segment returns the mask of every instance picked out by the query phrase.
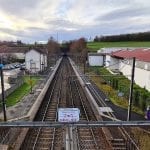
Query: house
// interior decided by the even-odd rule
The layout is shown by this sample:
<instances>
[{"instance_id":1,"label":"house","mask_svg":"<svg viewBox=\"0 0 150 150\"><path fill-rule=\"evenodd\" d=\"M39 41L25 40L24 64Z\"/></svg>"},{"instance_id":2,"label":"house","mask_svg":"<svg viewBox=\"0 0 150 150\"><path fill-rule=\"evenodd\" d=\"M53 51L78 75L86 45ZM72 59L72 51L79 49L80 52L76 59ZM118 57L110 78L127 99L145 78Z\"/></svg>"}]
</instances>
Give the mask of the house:
<instances>
[{"instance_id":1,"label":"house","mask_svg":"<svg viewBox=\"0 0 150 150\"><path fill-rule=\"evenodd\" d=\"M88 53L88 60L89 66L103 66L104 64L105 55L101 53Z\"/></svg>"},{"instance_id":2,"label":"house","mask_svg":"<svg viewBox=\"0 0 150 150\"><path fill-rule=\"evenodd\" d=\"M47 66L47 51L45 49L35 48L31 48L33 49L28 49L30 50L26 51L25 56L25 66L27 70L30 70L30 72L35 73L37 73L41 71L44 71Z\"/></svg>"},{"instance_id":3,"label":"house","mask_svg":"<svg viewBox=\"0 0 150 150\"><path fill-rule=\"evenodd\" d=\"M105 57L107 62L106 66L109 70L113 71L117 71L121 72L129 79L131 79L132 61L134 56L136 58L135 71L135 75L134 79L135 83L141 87L145 88L150 91L150 48L141 48L137 49L122 50L114 52L113 52Z\"/></svg>"}]
</instances>

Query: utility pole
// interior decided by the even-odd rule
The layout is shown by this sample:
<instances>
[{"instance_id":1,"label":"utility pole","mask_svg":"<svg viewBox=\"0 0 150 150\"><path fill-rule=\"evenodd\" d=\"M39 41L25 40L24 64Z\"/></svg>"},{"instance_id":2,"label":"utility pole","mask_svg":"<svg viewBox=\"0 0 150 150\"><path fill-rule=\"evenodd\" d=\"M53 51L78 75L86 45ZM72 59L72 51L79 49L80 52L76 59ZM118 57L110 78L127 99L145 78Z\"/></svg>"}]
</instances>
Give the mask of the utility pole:
<instances>
[{"instance_id":1,"label":"utility pole","mask_svg":"<svg viewBox=\"0 0 150 150\"><path fill-rule=\"evenodd\" d=\"M130 91L129 95L130 93L129 98L128 111L127 121L130 121L131 117L132 104L133 92L134 76L135 70L135 60L136 60L134 56L133 58L132 69L132 73L130 87Z\"/></svg>"},{"instance_id":2,"label":"utility pole","mask_svg":"<svg viewBox=\"0 0 150 150\"><path fill-rule=\"evenodd\" d=\"M6 109L5 96L4 91L5 93L4 88L4 84L3 71L3 64L0 64L0 68L1 82L1 89L2 93L1 91L2 99L2 103L4 118L5 123L7 120L6 113Z\"/></svg>"},{"instance_id":3,"label":"utility pole","mask_svg":"<svg viewBox=\"0 0 150 150\"><path fill-rule=\"evenodd\" d=\"M33 84L32 79L32 74L31 76L32 72L32 65L31 65L33 60L31 58L30 63L30 94L33 94L32 85Z\"/></svg>"}]
</instances>

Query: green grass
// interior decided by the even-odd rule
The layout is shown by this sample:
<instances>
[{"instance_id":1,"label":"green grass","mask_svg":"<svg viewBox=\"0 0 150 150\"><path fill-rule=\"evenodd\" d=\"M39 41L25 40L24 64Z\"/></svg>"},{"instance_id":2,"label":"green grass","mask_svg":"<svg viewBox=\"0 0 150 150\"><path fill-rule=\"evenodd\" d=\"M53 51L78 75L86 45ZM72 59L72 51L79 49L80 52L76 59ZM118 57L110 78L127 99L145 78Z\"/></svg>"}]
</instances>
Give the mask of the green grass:
<instances>
[{"instance_id":1,"label":"green grass","mask_svg":"<svg viewBox=\"0 0 150 150\"><path fill-rule=\"evenodd\" d=\"M23 85L22 85L18 88L6 98L6 105L7 107L12 106L19 102L23 96L24 96L29 93L30 93L31 86L30 83L30 78L28 77L24 77L24 81ZM32 82L32 86L34 86L37 82L39 79L39 77L33 77L31 78Z\"/></svg>"},{"instance_id":2,"label":"green grass","mask_svg":"<svg viewBox=\"0 0 150 150\"><path fill-rule=\"evenodd\" d=\"M88 48L92 50L90 51L93 52L100 49L100 48L109 47L150 47L150 42L134 42L128 41L130 42L88 42L87 45Z\"/></svg>"},{"instance_id":3,"label":"green grass","mask_svg":"<svg viewBox=\"0 0 150 150\"><path fill-rule=\"evenodd\" d=\"M118 76L120 77L114 76L112 76L106 69L102 67L89 67L87 71L93 74L94 75L109 75L107 76L93 76L91 77L92 79L96 84L111 100L114 104L120 107L127 109L128 107L128 99L129 93L130 81L126 78L123 76ZM140 86L134 85L134 92L136 88L137 89L140 91L139 100L139 101L138 105L132 105L132 111L133 111L140 114L144 115L144 112L141 107L140 102L143 101L142 93L146 93L147 97L144 99L148 106L148 101L150 97L150 93L144 89L139 87ZM118 81L118 87L117 89L114 88L108 84L106 84L106 81L110 81L110 79L117 79ZM124 93L124 97L118 97L118 90L119 88L119 91ZM133 103L135 102L134 93L133 95ZM111 76L109 76L110 74Z\"/></svg>"}]
</instances>

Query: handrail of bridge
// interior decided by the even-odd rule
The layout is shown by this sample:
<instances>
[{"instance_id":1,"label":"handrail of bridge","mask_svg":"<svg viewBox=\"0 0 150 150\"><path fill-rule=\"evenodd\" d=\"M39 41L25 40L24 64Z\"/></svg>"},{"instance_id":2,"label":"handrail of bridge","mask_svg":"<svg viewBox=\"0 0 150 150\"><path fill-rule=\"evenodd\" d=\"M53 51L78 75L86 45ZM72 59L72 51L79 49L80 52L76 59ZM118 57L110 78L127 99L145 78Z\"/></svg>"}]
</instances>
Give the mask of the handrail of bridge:
<instances>
[{"instance_id":1,"label":"handrail of bridge","mask_svg":"<svg viewBox=\"0 0 150 150\"><path fill-rule=\"evenodd\" d=\"M69 123L53 122L44 121L46 122L33 121L35 122L27 121L22 121L20 122L0 122L0 127L24 127L22 128L31 127L59 127L70 126L87 127L119 127L124 126L129 127L146 126L150 126L150 121L82 121Z\"/></svg>"}]
</instances>

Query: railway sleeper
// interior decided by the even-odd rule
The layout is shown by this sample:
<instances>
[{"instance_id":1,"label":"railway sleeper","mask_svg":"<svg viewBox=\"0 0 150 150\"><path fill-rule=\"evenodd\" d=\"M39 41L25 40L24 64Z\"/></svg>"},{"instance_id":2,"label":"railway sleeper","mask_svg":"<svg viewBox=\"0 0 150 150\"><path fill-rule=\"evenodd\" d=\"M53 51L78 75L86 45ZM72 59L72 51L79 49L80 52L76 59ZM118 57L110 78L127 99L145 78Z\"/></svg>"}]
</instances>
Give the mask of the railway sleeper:
<instances>
[{"instance_id":1,"label":"railway sleeper","mask_svg":"<svg viewBox=\"0 0 150 150\"><path fill-rule=\"evenodd\" d=\"M126 143L124 139L112 139L111 141L113 149L114 150L126 150L127 148L126 147Z\"/></svg>"},{"instance_id":2,"label":"railway sleeper","mask_svg":"<svg viewBox=\"0 0 150 150\"><path fill-rule=\"evenodd\" d=\"M95 145L91 143L87 144L87 143L83 145L81 145L81 149L84 150L84 149L86 150L90 149L89 150L93 149L94 150L96 149Z\"/></svg>"}]
</instances>

